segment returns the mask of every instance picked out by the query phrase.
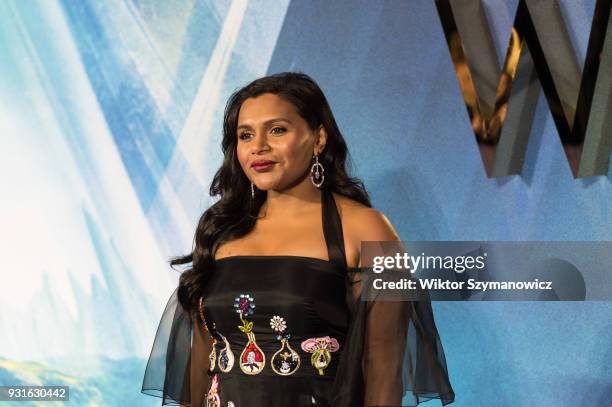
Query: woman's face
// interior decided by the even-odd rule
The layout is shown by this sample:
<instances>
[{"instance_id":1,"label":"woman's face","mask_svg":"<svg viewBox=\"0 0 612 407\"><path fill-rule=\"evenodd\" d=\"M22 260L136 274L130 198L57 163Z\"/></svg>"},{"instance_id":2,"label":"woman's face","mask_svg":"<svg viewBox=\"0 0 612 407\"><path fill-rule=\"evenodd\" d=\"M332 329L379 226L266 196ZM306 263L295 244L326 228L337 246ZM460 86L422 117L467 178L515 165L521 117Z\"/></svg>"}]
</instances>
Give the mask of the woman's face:
<instances>
[{"instance_id":1,"label":"woman's face","mask_svg":"<svg viewBox=\"0 0 612 407\"><path fill-rule=\"evenodd\" d=\"M239 112L237 130L237 156L243 170L249 179L261 190L281 190L291 186L297 181L301 180L309 172L313 154L320 153L323 149L326 137L325 131L322 126L316 131L311 130L306 122L296 111L291 103L274 94L266 93L254 98L250 98L244 101ZM273 162L267 166L253 166L258 162Z\"/></svg>"}]
</instances>

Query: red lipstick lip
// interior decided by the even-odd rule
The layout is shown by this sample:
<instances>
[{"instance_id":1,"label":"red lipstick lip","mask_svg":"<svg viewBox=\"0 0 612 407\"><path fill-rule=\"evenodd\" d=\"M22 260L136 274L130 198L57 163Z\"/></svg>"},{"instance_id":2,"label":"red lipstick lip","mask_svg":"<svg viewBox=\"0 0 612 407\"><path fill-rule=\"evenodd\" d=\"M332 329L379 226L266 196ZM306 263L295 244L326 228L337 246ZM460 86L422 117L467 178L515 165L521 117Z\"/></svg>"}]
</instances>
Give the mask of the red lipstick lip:
<instances>
[{"instance_id":1,"label":"red lipstick lip","mask_svg":"<svg viewBox=\"0 0 612 407\"><path fill-rule=\"evenodd\" d=\"M251 166L254 167L266 167L270 165L275 164L275 162L270 160L258 160L254 162L253 162Z\"/></svg>"},{"instance_id":2,"label":"red lipstick lip","mask_svg":"<svg viewBox=\"0 0 612 407\"><path fill-rule=\"evenodd\" d=\"M276 162L265 160L267 161L257 161L252 164L252 167L255 171L260 172L266 172L272 169L273 165L277 163Z\"/></svg>"}]
</instances>

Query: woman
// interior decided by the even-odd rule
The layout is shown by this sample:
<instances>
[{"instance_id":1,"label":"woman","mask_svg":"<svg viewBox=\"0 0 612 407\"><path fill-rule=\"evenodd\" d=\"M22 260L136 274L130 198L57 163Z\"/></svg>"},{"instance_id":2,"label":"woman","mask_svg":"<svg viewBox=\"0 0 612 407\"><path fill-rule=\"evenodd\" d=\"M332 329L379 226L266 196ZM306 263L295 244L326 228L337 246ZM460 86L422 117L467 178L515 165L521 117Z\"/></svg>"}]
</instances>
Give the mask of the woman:
<instances>
[{"instance_id":1,"label":"woman","mask_svg":"<svg viewBox=\"0 0 612 407\"><path fill-rule=\"evenodd\" d=\"M172 265L189 264L163 314L145 374L142 392L163 397L163 404L234 407L339 406L347 407L413 405L437 397L446 405L455 399L448 377L444 354L436 329L429 301L361 301L360 266L361 241L395 241L400 240L385 216L371 207L368 195L360 180L348 176L345 167L347 148L322 91L309 76L299 73L282 73L255 80L232 95L225 109L222 148L225 160L213 179L210 193L221 198L202 215L197 228L193 253L170 261Z\"/></svg>"}]
</instances>

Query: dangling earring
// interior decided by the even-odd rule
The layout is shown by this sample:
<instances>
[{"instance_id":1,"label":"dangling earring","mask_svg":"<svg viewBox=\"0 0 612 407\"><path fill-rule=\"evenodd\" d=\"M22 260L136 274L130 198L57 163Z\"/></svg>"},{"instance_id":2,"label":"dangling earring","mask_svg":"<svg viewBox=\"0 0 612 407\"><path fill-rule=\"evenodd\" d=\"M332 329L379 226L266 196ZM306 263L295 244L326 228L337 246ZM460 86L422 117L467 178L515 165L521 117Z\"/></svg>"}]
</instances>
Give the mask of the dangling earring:
<instances>
[{"instance_id":1,"label":"dangling earring","mask_svg":"<svg viewBox=\"0 0 612 407\"><path fill-rule=\"evenodd\" d=\"M251 196L253 200L255 196L254 186L253 182L251 182Z\"/></svg>"},{"instance_id":2,"label":"dangling earring","mask_svg":"<svg viewBox=\"0 0 612 407\"><path fill-rule=\"evenodd\" d=\"M322 164L318 162L318 154L314 155L315 159L315 164L314 162L312 166L310 172L311 181L315 187L320 188L322 185L324 181L324 168ZM317 179L317 181L314 180Z\"/></svg>"}]
</instances>

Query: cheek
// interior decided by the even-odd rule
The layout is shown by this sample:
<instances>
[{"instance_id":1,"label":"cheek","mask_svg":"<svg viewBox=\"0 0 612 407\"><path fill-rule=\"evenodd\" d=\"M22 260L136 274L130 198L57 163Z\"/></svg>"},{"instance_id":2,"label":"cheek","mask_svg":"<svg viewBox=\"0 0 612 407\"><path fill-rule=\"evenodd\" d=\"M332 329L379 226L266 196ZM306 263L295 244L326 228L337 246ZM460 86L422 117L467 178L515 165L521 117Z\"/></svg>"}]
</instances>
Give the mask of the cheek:
<instances>
[{"instance_id":1,"label":"cheek","mask_svg":"<svg viewBox=\"0 0 612 407\"><path fill-rule=\"evenodd\" d=\"M247 169L246 168L247 163L248 159L248 153L245 149L238 146L236 150L236 155L239 162L243 170Z\"/></svg>"},{"instance_id":2,"label":"cheek","mask_svg":"<svg viewBox=\"0 0 612 407\"><path fill-rule=\"evenodd\" d=\"M295 139L289 141L285 143L281 146L279 146L285 159L287 164L291 166L302 166L308 155L306 142L302 139Z\"/></svg>"}]
</instances>

